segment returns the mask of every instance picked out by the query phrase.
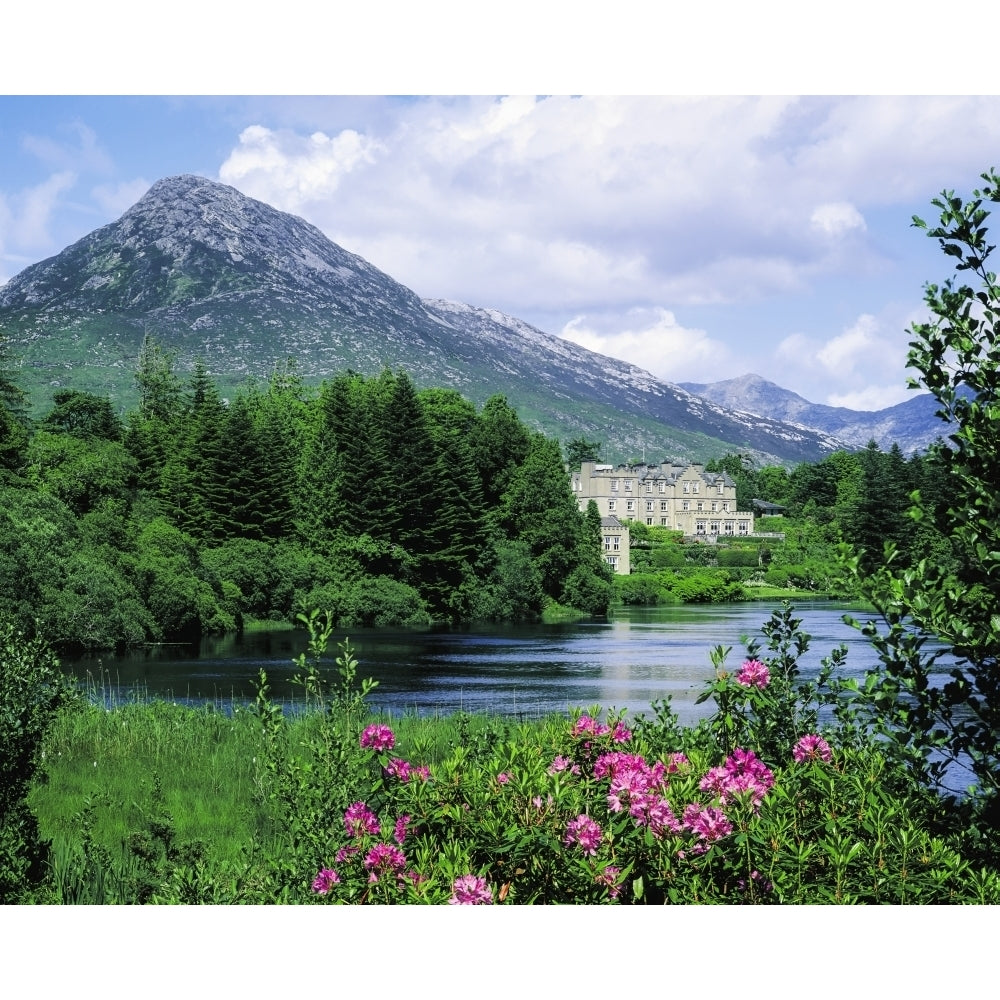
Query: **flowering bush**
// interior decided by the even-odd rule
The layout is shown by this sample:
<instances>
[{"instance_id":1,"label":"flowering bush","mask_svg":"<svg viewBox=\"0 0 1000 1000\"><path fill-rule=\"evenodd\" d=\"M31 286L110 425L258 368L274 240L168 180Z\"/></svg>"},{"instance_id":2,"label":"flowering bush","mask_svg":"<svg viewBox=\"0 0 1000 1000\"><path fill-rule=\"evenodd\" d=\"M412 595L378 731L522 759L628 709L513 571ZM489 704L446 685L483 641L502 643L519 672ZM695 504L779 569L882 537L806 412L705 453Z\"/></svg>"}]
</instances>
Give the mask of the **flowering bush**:
<instances>
[{"instance_id":1,"label":"flowering bush","mask_svg":"<svg viewBox=\"0 0 1000 1000\"><path fill-rule=\"evenodd\" d=\"M720 655L707 697L715 697L716 715L694 728L681 731L665 710L627 726L620 715L590 711L533 725L506 724L475 738L459 719L460 735L430 757L383 722L357 721L351 796L331 819L327 808L288 824L309 834L289 841L283 856L295 859L288 898L340 903L679 903L1000 901L1000 881L993 872L973 878L954 843L933 833L940 816L936 800L914 785L878 744L862 742L847 725L834 754L834 729L820 730L817 722L826 692L798 682L796 659L806 643L788 614L778 613L770 624L771 653L766 663L754 645L736 676L725 673ZM407 757L385 756L398 746ZM311 770L320 789L325 776Z\"/></svg>"},{"instance_id":2,"label":"flowering bush","mask_svg":"<svg viewBox=\"0 0 1000 1000\"><path fill-rule=\"evenodd\" d=\"M370 749L380 753L386 750L391 750L395 745L395 735L389 727L383 724L371 724L365 728L360 737L360 746L364 749Z\"/></svg>"}]
</instances>

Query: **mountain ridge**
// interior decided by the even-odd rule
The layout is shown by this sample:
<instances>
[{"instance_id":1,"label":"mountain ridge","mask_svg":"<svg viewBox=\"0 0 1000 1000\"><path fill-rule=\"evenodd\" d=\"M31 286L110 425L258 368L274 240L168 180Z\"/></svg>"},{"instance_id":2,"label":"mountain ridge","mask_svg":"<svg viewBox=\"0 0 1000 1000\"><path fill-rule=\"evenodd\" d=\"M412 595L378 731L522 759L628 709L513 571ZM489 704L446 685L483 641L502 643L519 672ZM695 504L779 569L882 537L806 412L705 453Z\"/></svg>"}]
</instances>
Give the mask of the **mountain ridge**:
<instances>
[{"instance_id":1,"label":"mountain ridge","mask_svg":"<svg viewBox=\"0 0 1000 1000\"><path fill-rule=\"evenodd\" d=\"M385 367L405 369L419 386L450 386L478 404L501 391L531 425L563 439L581 435L604 441L608 460L622 460L646 452L669 458L703 460L736 449L782 464L816 460L843 445L832 435L761 415L734 413L637 367L590 351L496 310L419 296L359 256L334 243L312 224L241 194L238 190L192 174L158 180L119 220L91 232L61 252L23 270L0 289L0 332L23 357L22 377L43 397L61 386L108 394L122 409L134 399L132 375L141 340L147 333L178 357L178 368L189 371L198 356L225 389L251 377L264 378L291 356L308 382L348 369L374 375Z\"/></svg>"},{"instance_id":2,"label":"mountain ridge","mask_svg":"<svg viewBox=\"0 0 1000 1000\"><path fill-rule=\"evenodd\" d=\"M896 442L905 453L924 450L937 438L947 436L947 424L935 415L939 405L930 393L920 393L903 402L874 411L861 411L810 402L800 395L754 373L712 383L681 382L677 384L694 394L727 408L757 414L764 411L777 418L830 434L852 448L863 448L873 439L882 450L887 450Z\"/></svg>"}]
</instances>

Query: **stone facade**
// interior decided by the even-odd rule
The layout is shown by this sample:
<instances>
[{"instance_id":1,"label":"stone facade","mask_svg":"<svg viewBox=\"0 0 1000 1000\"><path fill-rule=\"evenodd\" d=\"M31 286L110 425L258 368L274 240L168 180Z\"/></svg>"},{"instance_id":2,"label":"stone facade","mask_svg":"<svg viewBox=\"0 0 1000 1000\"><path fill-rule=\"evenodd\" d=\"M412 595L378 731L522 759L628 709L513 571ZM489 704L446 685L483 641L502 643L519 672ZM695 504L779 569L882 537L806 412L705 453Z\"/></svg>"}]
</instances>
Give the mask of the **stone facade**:
<instances>
[{"instance_id":1,"label":"stone facade","mask_svg":"<svg viewBox=\"0 0 1000 1000\"><path fill-rule=\"evenodd\" d=\"M719 538L747 536L754 533L754 513L737 510L735 481L725 472L709 473L699 464L677 465L662 463L658 465L616 466L587 462L571 474L573 491L581 511L585 511L590 499L596 501L601 518L614 517L626 523L630 520L680 531L685 535L713 541Z\"/></svg>"},{"instance_id":2,"label":"stone facade","mask_svg":"<svg viewBox=\"0 0 1000 1000\"><path fill-rule=\"evenodd\" d=\"M601 529L603 545L603 553L605 561L617 573L630 574L630 539L628 527L615 516L601 516Z\"/></svg>"}]
</instances>

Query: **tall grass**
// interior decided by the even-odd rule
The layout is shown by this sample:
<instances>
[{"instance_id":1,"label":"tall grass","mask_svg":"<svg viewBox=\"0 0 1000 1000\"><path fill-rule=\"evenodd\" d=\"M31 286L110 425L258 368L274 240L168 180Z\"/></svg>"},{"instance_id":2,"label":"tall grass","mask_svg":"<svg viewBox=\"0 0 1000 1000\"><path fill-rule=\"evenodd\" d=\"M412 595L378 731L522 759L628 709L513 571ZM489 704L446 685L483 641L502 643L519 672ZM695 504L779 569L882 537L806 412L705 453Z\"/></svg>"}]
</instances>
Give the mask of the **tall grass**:
<instances>
[{"instance_id":1,"label":"tall grass","mask_svg":"<svg viewBox=\"0 0 1000 1000\"><path fill-rule=\"evenodd\" d=\"M46 742L42 770L30 799L43 837L52 841L56 864L66 868L88 839L116 865L131 866L136 835L169 823L176 845L200 843L207 862L236 863L253 844L267 844L273 834L269 820L267 773L263 766L260 722L249 709L237 705L192 707L160 700L122 699L114 690L91 687L89 700L60 714ZM459 714L427 716L413 713L392 718L373 715L372 720L390 721L398 739L396 753L414 762L435 765L459 746L483 756L530 733L566 725L563 715L523 722L500 716ZM292 752L299 752L320 719L318 713L297 711L288 714L287 740ZM103 886L93 889L95 902L102 899Z\"/></svg>"}]
</instances>

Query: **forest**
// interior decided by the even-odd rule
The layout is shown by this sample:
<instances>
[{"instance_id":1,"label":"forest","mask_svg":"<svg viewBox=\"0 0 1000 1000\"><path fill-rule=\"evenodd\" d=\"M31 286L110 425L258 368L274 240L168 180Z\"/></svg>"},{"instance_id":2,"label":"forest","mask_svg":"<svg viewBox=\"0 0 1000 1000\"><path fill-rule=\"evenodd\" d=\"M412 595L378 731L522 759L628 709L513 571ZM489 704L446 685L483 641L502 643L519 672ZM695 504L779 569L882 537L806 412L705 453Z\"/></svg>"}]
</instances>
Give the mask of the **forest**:
<instances>
[{"instance_id":1,"label":"forest","mask_svg":"<svg viewBox=\"0 0 1000 1000\"><path fill-rule=\"evenodd\" d=\"M308 388L291 359L264 384L250 380L228 400L201 361L182 379L172 355L146 338L135 366L139 406L119 416L109 399L66 388L55 393L51 410L35 421L8 363L0 355L0 613L65 652L118 648L150 642L193 640L206 633L240 630L251 622L291 622L314 607L328 610L340 628L537 619L547 613L605 614L614 601L637 604L744 600L796 594L859 597L856 583L845 572L840 545L850 545L867 569L881 564L887 542L906 566L930 555L941 565L957 559L935 516L916 524L907 516L916 490L929 510L946 505L945 477L934 454L905 457L897 446L883 453L873 441L861 452L839 451L814 464L760 466L736 452L708 462L707 471L727 471L736 482L739 510L760 498L786 508L781 518L758 518L758 536L717 546L695 545L666 530L632 522L632 574L615 577L602 562L598 512L579 513L564 470L601 447L582 438L561 444L525 426L501 394L478 409L452 389L416 389L406 373L386 370L374 378L348 371Z\"/></svg>"},{"instance_id":2,"label":"forest","mask_svg":"<svg viewBox=\"0 0 1000 1000\"><path fill-rule=\"evenodd\" d=\"M568 488L559 442L527 429L502 395L491 397L479 411L452 389L416 390L406 374L387 371L374 378L346 372L308 390L290 362L264 385L249 382L231 399L225 399L200 361L185 380L176 373L172 356L147 339L136 364L139 407L120 418L108 399L73 390L57 391L51 411L33 423L9 366L0 367L4 400L0 416L0 614L63 650L112 648L154 641L194 639L207 632L239 630L248 620L290 621L302 610L321 606L341 627L532 618L555 606L568 606L583 614L605 613L612 596L610 574L601 557L598 525L579 512Z\"/></svg>"}]
</instances>

